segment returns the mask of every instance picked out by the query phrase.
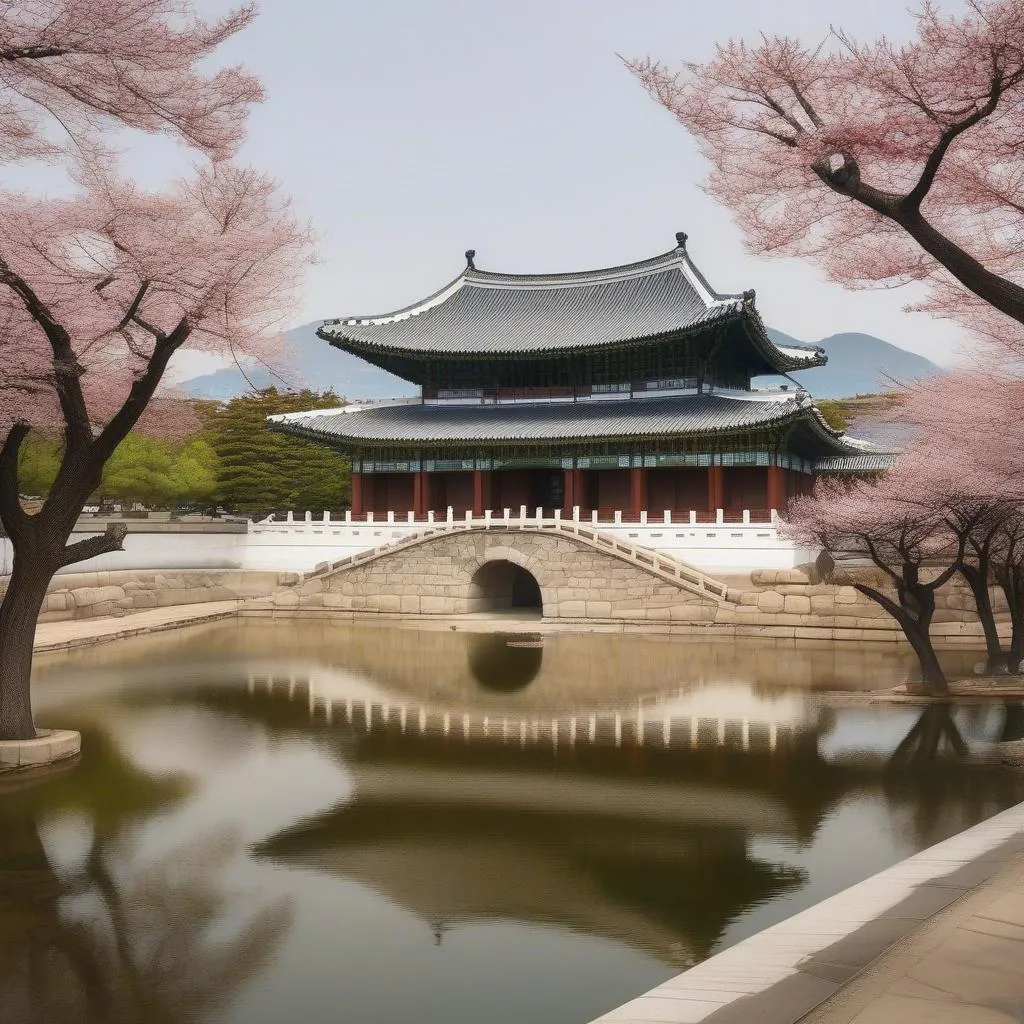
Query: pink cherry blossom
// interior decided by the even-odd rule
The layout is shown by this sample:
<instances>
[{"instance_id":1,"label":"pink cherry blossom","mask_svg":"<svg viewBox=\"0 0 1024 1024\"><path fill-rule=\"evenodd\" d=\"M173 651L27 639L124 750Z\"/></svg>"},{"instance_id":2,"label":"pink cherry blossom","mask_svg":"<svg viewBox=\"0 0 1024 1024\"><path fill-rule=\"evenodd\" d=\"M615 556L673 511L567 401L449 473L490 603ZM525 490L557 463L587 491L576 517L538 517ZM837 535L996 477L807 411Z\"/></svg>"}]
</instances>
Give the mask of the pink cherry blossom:
<instances>
[{"instance_id":1,"label":"pink cherry blossom","mask_svg":"<svg viewBox=\"0 0 1024 1024\"><path fill-rule=\"evenodd\" d=\"M789 38L765 37L753 45L730 40L705 64L685 64L678 72L651 58L627 62L648 92L695 135L712 166L706 189L732 209L752 252L811 257L834 281L856 288L889 287L909 282L924 282L930 294L919 306L937 315L954 317L988 337L1007 340L1024 352L1024 271L1019 257L1024 245L1024 152L1020 145L1024 79L1024 0L969 0L964 17L945 15L928 1L917 12L917 38L901 46L884 38L865 45L840 32L813 48Z\"/></svg>"}]
</instances>

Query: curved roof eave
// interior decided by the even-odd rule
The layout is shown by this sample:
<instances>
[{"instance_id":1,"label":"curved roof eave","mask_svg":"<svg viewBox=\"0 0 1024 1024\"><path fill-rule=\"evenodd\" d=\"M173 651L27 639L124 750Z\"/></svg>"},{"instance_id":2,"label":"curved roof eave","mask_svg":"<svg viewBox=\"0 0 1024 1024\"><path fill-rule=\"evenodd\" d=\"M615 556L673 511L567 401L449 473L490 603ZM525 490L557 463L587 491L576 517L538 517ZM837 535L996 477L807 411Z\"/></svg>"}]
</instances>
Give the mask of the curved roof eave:
<instances>
[{"instance_id":1,"label":"curved roof eave","mask_svg":"<svg viewBox=\"0 0 1024 1024\"><path fill-rule=\"evenodd\" d=\"M390 313L350 317L322 322L316 334L333 345L356 355L374 353L417 362L447 354L463 359L470 357L484 359L518 355L557 357L566 353L686 335L737 314L749 318L748 336L767 365L780 373L824 364L827 360L822 349L809 349L805 359L782 352L769 338L754 305L754 293L724 294L715 291L694 263L685 246L685 236L680 243L675 249L641 261L598 270L549 274L511 274L480 270L471 265L428 297ZM677 268L684 283L699 311L688 321L662 330L610 338L581 337L578 344L561 346L510 337L497 347L487 348L463 345L447 349L443 346L410 347L401 343L403 331L393 340L385 336L378 339L359 336L358 329L389 328L442 307L469 285L500 292L504 285L510 292L573 290L573 286L593 286L616 284L664 273Z\"/></svg>"}]
</instances>

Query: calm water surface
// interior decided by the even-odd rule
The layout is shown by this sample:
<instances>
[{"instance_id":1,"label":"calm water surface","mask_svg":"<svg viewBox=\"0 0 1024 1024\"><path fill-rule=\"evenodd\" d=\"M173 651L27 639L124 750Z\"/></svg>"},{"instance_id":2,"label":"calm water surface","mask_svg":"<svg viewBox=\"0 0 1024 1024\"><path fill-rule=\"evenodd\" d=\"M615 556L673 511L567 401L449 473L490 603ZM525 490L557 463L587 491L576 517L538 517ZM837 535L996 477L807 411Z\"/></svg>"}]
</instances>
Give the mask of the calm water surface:
<instances>
[{"instance_id":1,"label":"calm water surface","mask_svg":"<svg viewBox=\"0 0 1024 1024\"><path fill-rule=\"evenodd\" d=\"M906 678L909 662L886 646L808 648L605 636L510 636L250 621L199 627L41 659L37 667L39 722L81 729L85 750L80 764L47 776L0 778L0 1017L6 1023L275 1022L580 1024L738 940L1024 798L1024 776L981 763L975 755L994 740L1024 734L1021 708L866 708L836 692L879 688Z\"/></svg>"}]
</instances>

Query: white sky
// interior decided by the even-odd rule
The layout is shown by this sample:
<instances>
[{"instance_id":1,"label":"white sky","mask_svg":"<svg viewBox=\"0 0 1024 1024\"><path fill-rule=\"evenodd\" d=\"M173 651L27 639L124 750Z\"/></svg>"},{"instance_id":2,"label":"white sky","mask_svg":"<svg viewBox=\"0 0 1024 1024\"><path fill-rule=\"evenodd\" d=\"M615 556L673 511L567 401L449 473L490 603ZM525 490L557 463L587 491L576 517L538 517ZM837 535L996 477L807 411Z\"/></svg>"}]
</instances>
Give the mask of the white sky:
<instances>
[{"instance_id":1,"label":"white sky","mask_svg":"<svg viewBox=\"0 0 1024 1024\"><path fill-rule=\"evenodd\" d=\"M226 61L242 61L265 81L270 99L254 112L243 158L276 174L321 235L321 264L310 273L299 321L386 311L423 297L460 272L465 249L475 248L480 268L521 272L584 269L641 259L673 247L675 230L688 231L690 252L716 289L733 292L755 287L765 322L808 342L842 331L863 331L946 363L962 340L957 326L902 312L911 292L851 293L826 283L815 267L800 262L756 259L746 254L729 213L698 188L706 167L687 133L645 95L615 56L651 54L671 61L708 58L715 41L766 30L819 41L833 22L864 38L910 36L913 22L899 0L778 0L474 0L262 0L258 23L223 48ZM128 164L147 184L188 164L163 141L132 136ZM189 356L174 375L180 379L211 367ZM226 9L226 0L195 0L202 13ZM959 11L960 0L944 0L939 6Z\"/></svg>"}]
</instances>

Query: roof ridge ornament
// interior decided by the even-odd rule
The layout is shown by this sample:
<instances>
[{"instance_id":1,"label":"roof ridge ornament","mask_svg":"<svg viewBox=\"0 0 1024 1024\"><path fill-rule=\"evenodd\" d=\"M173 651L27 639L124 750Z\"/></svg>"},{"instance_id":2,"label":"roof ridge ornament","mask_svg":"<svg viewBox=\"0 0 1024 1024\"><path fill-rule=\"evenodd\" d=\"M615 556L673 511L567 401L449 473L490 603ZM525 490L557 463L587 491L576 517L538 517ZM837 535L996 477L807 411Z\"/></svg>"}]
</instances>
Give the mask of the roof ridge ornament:
<instances>
[{"instance_id":1,"label":"roof ridge ornament","mask_svg":"<svg viewBox=\"0 0 1024 1024\"><path fill-rule=\"evenodd\" d=\"M756 293L755 289L747 289L742 294L742 299L745 304L752 305L755 301Z\"/></svg>"},{"instance_id":2,"label":"roof ridge ornament","mask_svg":"<svg viewBox=\"0 0 1024 1024\"><path fill-rule=\"evenodd\" d=\"M676 244L677 249L685 250L688 238L687 232L677 231L675 235L677 246Z\"/></svg>"},{"instance_id":3,"label":"roof ridge ornament","mask_svg":"<svg viewBox=\"0 0 1024 1024\"><path fill-rule=\"evenodd\" d=\"M476 269L475 263L476 249L470 249L465 251L465 257L467 265L467 269L472 270Z\"/></svg>"}]
</instances>

